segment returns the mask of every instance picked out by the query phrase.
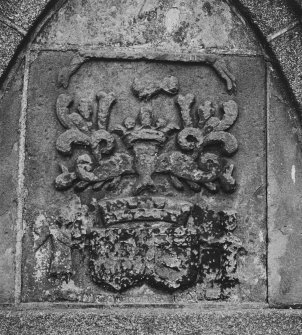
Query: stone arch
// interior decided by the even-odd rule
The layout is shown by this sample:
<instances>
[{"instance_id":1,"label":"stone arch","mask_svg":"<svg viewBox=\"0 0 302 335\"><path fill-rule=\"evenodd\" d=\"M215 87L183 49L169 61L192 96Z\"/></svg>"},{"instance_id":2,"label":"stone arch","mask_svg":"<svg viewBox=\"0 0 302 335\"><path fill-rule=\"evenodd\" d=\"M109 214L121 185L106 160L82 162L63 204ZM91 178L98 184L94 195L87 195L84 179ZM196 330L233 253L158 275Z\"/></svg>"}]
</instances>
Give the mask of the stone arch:
<instances>
[{"instance_id":1,"label":"stone arch","mask_svg":"<svg viewBox=\"0 0 302 335\"><path fill-rule=\"evenodd\" d=\"M235 7L253 28L256 32L271 59L276 67L280 70L287 82L288 86L299 109L302 109L301 76L301 27L299 14L301 13L301 3L297 0L288 1L284 0L273 1L267 0L261 3L256 0L227 0L226 2ZM64 4L67 0L50 0L27 2L29 1L17 1L2 2L0 19L2 36L2 40L0 52L1 58L0 67L1 83L3 85L13 62L26 44L30 39L30 37L46 16L51 14ZM290 51L287 49L290 45Z\"/></svg>"}]
</instances>

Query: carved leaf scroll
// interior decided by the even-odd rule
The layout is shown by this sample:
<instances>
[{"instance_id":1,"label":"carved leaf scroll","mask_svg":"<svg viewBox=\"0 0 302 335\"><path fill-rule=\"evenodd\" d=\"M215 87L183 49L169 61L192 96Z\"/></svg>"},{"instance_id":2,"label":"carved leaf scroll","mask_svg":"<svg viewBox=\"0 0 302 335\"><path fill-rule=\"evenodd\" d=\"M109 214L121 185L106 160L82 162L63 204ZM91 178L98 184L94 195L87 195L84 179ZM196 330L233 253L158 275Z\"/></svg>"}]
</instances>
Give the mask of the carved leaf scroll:
<instances>
[{"instance_id":1,"label":"carved leaf scroll","mask_svg":"<svg viewBox=\"0 0 302 335\"><path fill-rule=\"evenodd\" d=\"M229 163L225 157L233 155L238 149L237 139L227 130L235 123L238 116L238 107L235 101L231 100L224 102L219 106L214 106L209 100L195 108L196 97L192 94L178 95L180 84L176 77L164 77L161 81L153 81L136 78L132 85L132 92L142 102L141 110L136 119L129 116L125 118L123 123L115 126L112 132L108 131L109 117L113 106L117 99L113 93L97 92L95 96L95 101L86 101L82 99L76 106L75 99L68 95L63 94L58 97L56 110L59 121L67 130L57 138L56 148L59 152L66 155L72 155L73 147L80 146L87 148L87 153L77 157L74 170L69 172L67 167L61 165L61 173L57 178L55 184L58 189L62 190L73 187L79 192L90 186L97 191L108 185L117 186L125 175L133 175L138 179L131 192L136 195L146 191L156 192L156 186L152 178L155 173L166 175L174 187L179 191L187 187L196 192L200 191L203 186L213 193L221 189L226 192L231 192L235 190L236 182L233 176L234 165ZM175 104L175 112L180 114L181 124L175 124L162 118L155 118L150 100L159 94L176 95ZM167 152L163 150L167 142L176 133L176 143L175 150ZM116 142L115 133L119 136L127 148L127 152L116 152ZM209 152L207 148L217 146L215 153ZM91 106L97 102L97 109L94 113ZM219 114L224 114L220 119Z\"/></svg>"}]
</instances>

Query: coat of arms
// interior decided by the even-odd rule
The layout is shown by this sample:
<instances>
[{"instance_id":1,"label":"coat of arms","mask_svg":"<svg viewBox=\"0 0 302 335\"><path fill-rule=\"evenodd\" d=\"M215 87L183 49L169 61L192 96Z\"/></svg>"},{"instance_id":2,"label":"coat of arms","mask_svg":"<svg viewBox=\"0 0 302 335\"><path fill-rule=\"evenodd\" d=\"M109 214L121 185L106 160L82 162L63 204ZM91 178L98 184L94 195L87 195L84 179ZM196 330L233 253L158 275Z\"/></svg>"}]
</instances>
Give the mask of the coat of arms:
<instances>
[{"instance_id":1,"label":"coat of arms","mask_svg":"<svg viewBox=\"0 0 302 335\"><path fill-rule=\"evenodd\" d=\"M36 232L40 237L38 245L50 238L55 255L49 272L51 276L60 276L68 280L73 272L70 255L74 247L89 250L89 270L91 278L95 283L115 292L120 292L143 283L169 292L185 288L204 281L208 271L215 273L213 281L220 284L221 291L216 298L223 298L223 288L236 285L236 255L241 246L240 242L232 233L238 223L236 213L228 211L215 212L186 200L181 194L187 190L198 193L204 188L213 193L221 192L228 193L236 191L236 181L233 174L234 166L228 159L238 150L237 140L229 131L238 118L239 108L234 100L223 101L218 104L208 100L198 105L194 93L179 94L181 84L176 76L168 76L155 81L136 77L129 85L129 90L141 104L136 117L127 116L109 129L110 117L114 104L119 104L119 97L113 92L107 92L103 89L95 92L94 101L79 98L75 95L65 93L58 96L56 108L57 119L66 130L57 138L56 148L60 154L70 157L74 163L73 169L61 164L61 171L55 180L55 186L60 192L72 188L77 192L87 191L114 194L114 198L106 195L102 199L94 202L93 218L88 225L80 217L74 222L55 220L46 230ZM179 123L158 116L152 105L152 99L160 95L165 95L171 99L179 116ZM176 196L162 196L155 176L163 176L175 191ZM123 179L131 176L134 180L126 197L108 191L117 189ZM74 148L83 148L81 153L74 154Z\"/></svg>"}]
</instances>

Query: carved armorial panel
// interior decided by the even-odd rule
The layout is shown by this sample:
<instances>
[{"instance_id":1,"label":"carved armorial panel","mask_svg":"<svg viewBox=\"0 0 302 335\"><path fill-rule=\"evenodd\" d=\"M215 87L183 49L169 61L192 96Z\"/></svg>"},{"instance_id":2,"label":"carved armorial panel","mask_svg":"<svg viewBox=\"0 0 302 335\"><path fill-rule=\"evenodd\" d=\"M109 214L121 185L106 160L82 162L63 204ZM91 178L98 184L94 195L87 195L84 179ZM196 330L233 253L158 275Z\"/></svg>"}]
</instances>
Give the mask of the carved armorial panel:
<instances>
[{"instance_id":1,"label":"carved armorial panel","mask_svg":"<svg viewBox=\"0 0 302 335\"><path fill-rule=\"evenodd\" d=\"M29 256L24 260L23 301L73 301L95 303L129 302L166 303L212 300L265 301L265 243L253 240L258 233L264 237L265 199L262 188L265 181L264 118L264 68L262 60L204 55L188 56L151 54L142 62L140 54L121 61L113 59L117 51L110 56L99 53L82 56L71 53L50 55L46 52L39 54L32 63L30 74L30 104L27 175L29 193L25 216L28 227L24 244ZM49 69L41 80L35 76L42 64ZM253 269L255 278L246 277ZM44 136L35 137L35 129ZM237 69L246 69L246 74ZM253 87L252 82L261 83Z\"/></svg>"},{"instance_id":2,"label":"carved armorial panel","mask_svg":"<svg viewBox=\"0 0 302 335\"><path fill-rule=\"evenodd\" d=\"M227 3L220 1L142 1L140 6L137 1L70 1L63 5L36 36L28 56L29 71L26 135L24 227L22 274L22 302L68 302L97 304L142 303L183 304L207 301L265 302L267 298L266 269L266 68L257 39Z\"/></svg>"},{"instance_id":3,"label":"carved armorial panel","mask_svg":"<svg viewBox=\"0 0 302 335\"><path fill-rule=\"evenodd\" d=\"M158 80L147 78L135 78L129 86L129 93L138 99L139 113L135 116L125 114L120 124L113 124L109 130L109 122L113 106L119 103L119 96L114 92L97 91L91 100L63 93L58 96L56 104L56 116L65 130L56 140L56 149L62 155L67 155L73 162L71 169L60 163L61 172L53 183L58 191L72 189L76 192L83 192L88 189L92 196L100 192L106 193L104 199L93 201L94 212L92 222L79 219L73 222L63 220L55 221L37 244L37 250L49 237L52 241L54 257L50 264L49 277L70 279L73 269L71 255L72 249L87 250L90 277L93 282L109 290L120 292L144 284L166 291L173 291L201 283L217 286L216 300L227 297L229 289L237 285L236 268L236 257L243 248L241 241L232 234L238 224L236 212L222 211L216 213L204 206L180 198L185 189L199 194L203 187L214 193L220 192L229 193L236 190L236 181L233 175L234 167L226 157L233 156L239 147L236 138L228 131L236 121L239 112L237 103L232 99L218 104L208 101L196 106L196 97L193 93L179 94L181 84L176 76L168 76ZM159 95L166 95L171 100L178 118L178 122L157 116L158 112L151 102ZM162 183L156 176L163 178L171 185L171 196L164 196L161 192ZM120 185L128 177L127 194L123 194ZM230 84L229 88L235 88L235 78L230 73ZM79 155L74 152L77 146L85 151ZM228 73L224 63L220 62L224 68L223 73Z\"/></svg>"}]
</instances>

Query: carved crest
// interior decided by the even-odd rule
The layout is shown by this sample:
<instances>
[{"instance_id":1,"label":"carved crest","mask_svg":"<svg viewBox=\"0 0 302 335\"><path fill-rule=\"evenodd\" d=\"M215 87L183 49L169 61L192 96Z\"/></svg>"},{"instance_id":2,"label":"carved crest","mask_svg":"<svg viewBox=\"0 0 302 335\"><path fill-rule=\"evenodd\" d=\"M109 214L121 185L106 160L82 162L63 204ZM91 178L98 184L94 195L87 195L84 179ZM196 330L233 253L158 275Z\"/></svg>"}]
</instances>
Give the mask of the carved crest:
<instances>
[{"instance_id":1,"label":"carved crest","mask_svg":"<svg viewBox=\"0 0 302 335\"><path fill-rule=\"evenodd\" d=\"M91 279L97 284L114 291L119 292L144 283L169 292L209 281L220 288L213 299L227 298L226 289L236 285L236 255L242 247L240 241L231 233L237 227L237 216L235 212L222 211L218 213L181 198L183 191L200 192L203 187L212 192L233 192L236 188L236 182L233 175L234 165L227 159L238 150L237 140L229 131L238 118L238 106L234 100L224 101L219 104L209 101L197 105L193 93L179 94L181 84L176 76L168 76L154 81L136 78L128 89L141 104L136 117L127 115L119 124L109 127L114 104L119 104L119 97L113 92L96 91L94 101L63 93L57 98L56 113L59 121L66 130L57 138L56 148L60 154L70 157L74 162L73 168L69 169L64 165L60 165L61 172L55 180L55 187L61 191L73 188L77 193L89 189L93 192L117 189L123 179L130 176L135 179L127 196L106 197L93 203L95 211L89 214L93 218L88 223L79 217L75 222L55 220L49 226L37 232L37 248L51 239L55 254L63 257L62 262L54 256L49 275L67 280L73 275L71 251L75 248L89 251L89 268ZM159 95L165 95L174 100L174 107L179 123L157 116L151 101ZM156 179L158 175L166 178L179 197L164 197L160 193ZM226 81L229 90L236 86L234 79L221 63L211 60L216 70ZM74 69L64 69L65 87L68 86L69 77L78 69L79 65ZM76 148L82 148L81 152L74 155ZM65 272L59 265L65 264Z\"/></svg>"},{"instance_id":2,"label":"carved crest","mask_svg":"<svg viewBox=\"0 0 302 335\"><path fill-rule=\"evenodd\" d=\"M126 116L122 124L118 125L110 132L108 126L112 105L118 101L114 93L99 92L94 96L98 104L97 111L92 110L93 101L80 101L75 107L74 100L71 96L63 94L59 96L57 103L57 116L63 126L68 129L58 139L56 145L58 152L71 156L74 145L80 145L88 148L87 153L77 157L74 171L70 172L65 166L61 165L62 173L57 177L55 184L58 189L63 190L72 187L79 191L83 190L90 186L96 191L106 186L115 187L125 175L136 175L137 181L132 191L133 195L138 195L146 191L151 192L157 190L152 178L153 174L162 174L167 176L174 187L179 191L187 187L196 192L200 191L203 186L214 193L220 189L226 192L231 192L235 190L236 182L233 176L234 165L227 162L226 156L231 156L238 150L237 139L227 131L235 122L238 116L238 107L235 101L229 100L216 107L210 100L195 108L195 98L194 94L178 95L179 87L178 79L172 76L164 78L161 82L145 82L140 79L135 79L132 85L132 92L141 102L141 109L136 119ZM175 102L175 111L180 114L180 124L174 124L162 118L155 117L150 100L159 94L177 95ZM172 135L176 137L175 150L165 150L165 145ZM118 151L115 133L121 138L126 148L124 152ZM218 152L209 151L208 147L217 146Z\"/></svg>"},{"instance_id":3,"label":"carved crest","mask_svg":"<svg viewBox=\"0 0 302 335\"><path fill-rule=\"evenodd\" d=\"M236 213L223 211L218 213L192 204L188 202L158 197L133 197L114 200L105 200L98 203L102 219L99 223L96 216L91 220L79 213L75 222L59 219L35 231L37 251L47 241L51 242L54 256L52 260L49 273L50 277L57 279L69 280L73 274L71 253L72 249L88 250L90 255L89 266L91 278L94 282L110 290L121 292L132 287L146 283L156 288L171 292L191 286L197 283L202 283L219 288L212 299L219 299L228 298L227 290L237 285L236 268L237 264L236 259L238 252L243 249L240 240L231 233L237 228L237 218Z\"/></svg>"}]
</instances>

